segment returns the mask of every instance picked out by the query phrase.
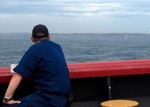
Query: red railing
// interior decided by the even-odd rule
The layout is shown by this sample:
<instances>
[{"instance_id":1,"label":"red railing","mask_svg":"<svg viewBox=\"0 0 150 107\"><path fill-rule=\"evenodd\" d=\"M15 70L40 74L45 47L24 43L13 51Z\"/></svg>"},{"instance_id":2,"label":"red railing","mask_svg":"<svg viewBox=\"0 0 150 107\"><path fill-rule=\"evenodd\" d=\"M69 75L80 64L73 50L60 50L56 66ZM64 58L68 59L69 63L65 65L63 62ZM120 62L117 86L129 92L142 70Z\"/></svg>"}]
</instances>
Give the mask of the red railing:
<instances>
[{"instance_id":1,"label":"red railing","mask_svg":"<svg viewBox=\"0 0 150 107\"><path fill-rule=\"evenodd\" d=\"M119 61L101 62L92 62L80 63L76 63L68 64L71 79L78 78L85 78L96 77L113 76L130 75L146 74L150 74L150 59L146 59L144 60L129 60ZM12 74L10 72L10 67L1 67L0 70L0 83L6 83L10 81Z\"/></svg>"}]
</instances>

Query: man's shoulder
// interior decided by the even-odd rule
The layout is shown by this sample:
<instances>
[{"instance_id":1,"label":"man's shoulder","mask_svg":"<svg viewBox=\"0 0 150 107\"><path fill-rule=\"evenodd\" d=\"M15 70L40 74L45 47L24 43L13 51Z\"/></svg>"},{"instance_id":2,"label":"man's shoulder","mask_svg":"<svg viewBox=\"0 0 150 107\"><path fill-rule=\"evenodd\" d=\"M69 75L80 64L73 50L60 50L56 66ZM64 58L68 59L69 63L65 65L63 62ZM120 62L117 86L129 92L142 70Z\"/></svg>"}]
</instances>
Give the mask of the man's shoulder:
<instances>
[{"instance_id":1,"label":"man's shoulder","mask_svg":"<svg viewBox=\"0 0 150 107\"><path fill-rule=\"evenodd\" d=\"M30 46L29 50L33 50L34 51L38 50L40 46L38 45L40 44L34 44Z\"/></svg>"},{"instance_id":2,"label":"man's shoulder","mask_svg":"<svg viewBox=\"0 0 150 107\"><path fill-rule=\"evenodd\" d=\"M36 48L40 45L38 44L33 44L33 46L32 44L30 48Z\"/></svg>"},{"instance_id":3,"label":"man's shoulder","mask_svg":"<svg viewBox=\"0 0 150 107\"><path fill-rule=\"evenodd\" d=\"M56 47L61 47L60 44L59 44L55 42L50 40L51 41L46 42L50 45Z\"/></svg>"},{"instance_id":4,"label":"man's shoulder","mask_svg":"<svg viewBox=\"0 0 150 107\"><path fill-rule=\"evenodd\" d=\"M52 41L45 41L47 42L42 42L35 44L34 44L29 48L36 50L42 49L48 46L49 46L52 47L50 46L55 47L60 47L58 48L62 47L57 43Z\"/></svg>"},{"instance_id":5,"label":"man's shoulder","mask_svg":"<svg viewBox=\"0 0 150 107\"><path fill-rule=\"evenodd\" d=\"M59 45L59 44L53 41L50 41L51 43L55 45Z\"/></svg>"}]
</instances>

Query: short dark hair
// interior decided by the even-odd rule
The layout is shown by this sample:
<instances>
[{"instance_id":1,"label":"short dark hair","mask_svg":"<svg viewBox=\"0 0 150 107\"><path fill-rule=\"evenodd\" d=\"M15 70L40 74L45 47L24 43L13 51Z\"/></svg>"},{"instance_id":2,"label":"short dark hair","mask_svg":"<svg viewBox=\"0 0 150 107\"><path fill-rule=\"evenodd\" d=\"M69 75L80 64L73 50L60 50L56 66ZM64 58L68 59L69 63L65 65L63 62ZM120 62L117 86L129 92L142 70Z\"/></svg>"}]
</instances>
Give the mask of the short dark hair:
<instances>
[{"instance_id":1,"label":"short dark hair","mask_svg":"<svg viewBox=\"0 0 150 107\"><path fill-rule=\"evenodd\" d=\"M35 26L34 27L32 31L32 36L35 38L39 38L48 37L49 36L49 32L46 26L41 24L39 24Z\"/></svg>"}]
</instances>

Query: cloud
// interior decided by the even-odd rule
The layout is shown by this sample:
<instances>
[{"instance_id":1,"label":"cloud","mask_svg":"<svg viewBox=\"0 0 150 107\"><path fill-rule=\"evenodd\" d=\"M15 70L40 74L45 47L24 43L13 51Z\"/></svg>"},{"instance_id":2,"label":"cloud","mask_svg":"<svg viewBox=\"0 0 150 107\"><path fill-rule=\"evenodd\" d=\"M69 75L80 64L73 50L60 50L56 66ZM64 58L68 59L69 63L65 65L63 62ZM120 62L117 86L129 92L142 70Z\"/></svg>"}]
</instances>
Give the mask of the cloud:
<instances>
[{"instance_id":1,"label":"cloud","mask_svg":"<svg viewBox=\"0 0 150 107\"><path fill-rule=\"evenodd\" d=\"M72 13L72 17L75 13L77 15L78 13L78 16L96 16L104 13L110 11L115 11L121 8L121 6L117 3L112 3L114 4L110 3L79 3L81 4L75 3L77 4L72 4L62 7L62 10L64 10L64 12L68 13Z\"/></svg>"},{"instance_id":2,"label":"cloud","mask_svg":"<svg viewBox=\"0 0 150 107\"><path fill-rule=\"evenodd\" d=\"M149 8L150 1L146 0L3 0L5 1L0 1L0 21L1 25L0 28L0 32L23 32L25 31L30 32L30 31L35 24L40 23L46 24L51 28L51 32L126 32L131 31L131 32L136 30L142 32L149 28L149 24L148 24L150 13L150 6Z\"/></svg>"},{"instance_id":3,"label":"cloud","mask_svg":"<svg viewBox=\"0 0 150 107\"><path fill-rule=\"evenodd\" d=\"M112 0L101 0L103 1L95 0L87 0L83 1L79 0L50 0L52 1L46 0L5 0L6 1L1 1L1 4L0 9L1 7L0 13L3 14L39 14L51 16L93 16L125 16L144 15L150 15L150 9L148 3L150 3L149 1L145 0L142 1L138 0L122 0L118 1Z\"/></svg>"}]
</instances>

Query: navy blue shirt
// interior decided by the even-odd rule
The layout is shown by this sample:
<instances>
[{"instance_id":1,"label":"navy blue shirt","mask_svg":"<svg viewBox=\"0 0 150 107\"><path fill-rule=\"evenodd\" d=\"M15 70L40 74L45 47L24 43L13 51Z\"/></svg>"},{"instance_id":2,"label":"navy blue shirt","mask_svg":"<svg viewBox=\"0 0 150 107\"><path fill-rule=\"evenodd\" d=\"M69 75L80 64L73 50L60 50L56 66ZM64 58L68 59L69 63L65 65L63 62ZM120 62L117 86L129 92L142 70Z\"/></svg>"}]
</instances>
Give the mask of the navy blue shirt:
<instances>
[{"instance_id":1,"label":"navy blue shirt","mask_svg":"<svg viewBox=\"0 0 150 107\"><path fill-rule=\"evenodd\" d=\"M44 40L39 43L32 45L24 55L19 63L14 70L16 72L23 76L25 78L32 76L33 80L33 82L35 85L35 89L40 92L50 92L61 93L66 94L70 92L70 82L69 71L65 60L64 55L60 46L60 45L48 40Z\"/></svg>"}]
</instances>

